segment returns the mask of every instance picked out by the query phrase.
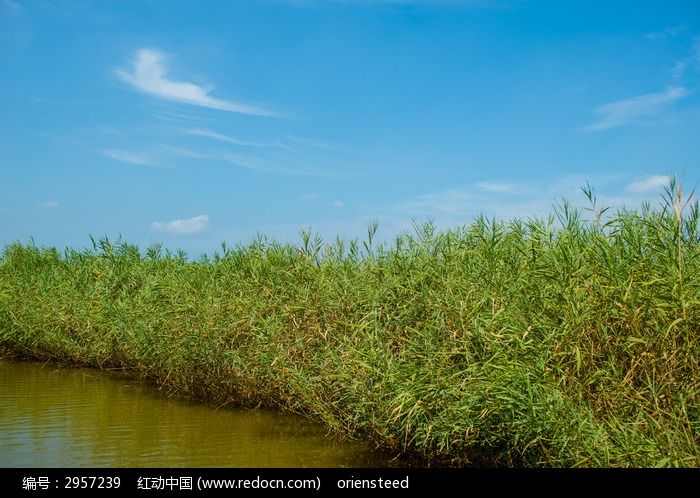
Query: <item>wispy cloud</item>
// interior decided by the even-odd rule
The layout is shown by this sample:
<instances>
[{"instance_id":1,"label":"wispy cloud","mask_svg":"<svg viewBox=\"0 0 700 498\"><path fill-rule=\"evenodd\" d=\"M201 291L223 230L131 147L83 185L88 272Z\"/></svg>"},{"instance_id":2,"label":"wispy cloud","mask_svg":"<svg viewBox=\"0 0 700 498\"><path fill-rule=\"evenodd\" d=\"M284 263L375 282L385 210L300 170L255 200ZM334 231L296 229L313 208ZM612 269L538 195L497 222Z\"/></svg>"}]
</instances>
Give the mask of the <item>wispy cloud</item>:
<instances>
[{"instance_id":1,"label":"wispy cloud","mask_svg":"<svg viewBox=\"0 0 700 498\"><path fill-rule=\"evenodd\" d=\"M690 94L684 87L671 87L661 92L645 94L628 99L612 102L598 107L595 111L601 118L597 121L578 130L585 133L596 132L631 124L642 118L657 115L664 110L667 106Z\"/></svg>"},{"instance_id":2,"label":"wispy cloud","mask_svg":"<svg viewBox=\"0 0 700 498\"><path fill-rule=\"evenodd\" d=\"M671 27L655 32L647 33L643 36L650 40L662 40L675 37L687 31L688 27L683 24Z\"/></svg>"},{"instance_id":3,"label":"wispy cloud","mask_svg":"<svg viewBox=\"0 0 700 498\"><path fill-rule=\"evenodd\" d=\"M161 121L180 124L185 123L190 126L194 123L202 124L204 123L208 123L215 120L210 116L201 116L194 113L177 112L170 109L159 109L150 115L155 119Z\"/></svg>"},{"instance_id":4,"label":"wispy cloud","mask_svg":"<svg viewBox=\"0 0 700 498\"><path fill-rule=\"evenodd\" d=\"M207 229L209 225L209 216L205 215L200 215L186 219L178 219L167 222L155 222L151 224L151 230L159 232L164 232L179 235L188 235L201 233Z\"/></svg>"},{"instance_id":5,"label":"wispy cloud","mask_svg":"<svg viewBox=\"0 0 700 498\"><path fill-rule=\"evenodd\" d=\"M154 166L157 164L150 154L142 153L134 153L116 149L105 149L101 153L107 157L114 160L131 164L147 166Z\"/></svg>"},{"instance_id":6,"label":"wispy cloud","mask_svg":"<svg viewBox=\"0 0 700 498\"><path fill-rule=\"evenodd\" d=\"M209 154L186 148L176 146L166 145L162 145L158 148L171 156L178 158L193 159L211 159L211 155Z\"/></svg>"},{"instance_id":7,"label":"wispy cloud","mask_svg":"<svg viewBox=\"0 0 700 498\"><path fill-rule=\"evenodd\" d=\"M647 192L659 189L664 186L668 185L670 177L666 175L651 175L644 178L636 180L627 185L626 190L630 192L639 193Z\"/></svg>"},{"instance_id":8,"label":"wispy cloud","mask_svg":"<svg viewBox=\"0 0 700 498\"><path fill-rule=\"evenodd\" d=\"M552 213L552 206L556 204L563 198L567 199L577 206L586 206L588 202L580 189L589 181L596 188L598 200L601 206L609 206L615 209L623 207L634 208L640 206L645 200L649 200L649 195L668 183L669 177L664 175L651 175L641 178L633 178L623 175L564 175L542 184L498 184L494 182L484 182L453 189L423 194L406 200L394 206L393 211L399 215L404 216L433 219L439 226L455 226L470 222L475 217L481 214L503 220L543 216ZM484 183L490 188L484 190Z\"/></svg>"},{"instance_id":9,"label":"wispy cloud","mask_svg":"<svg viewBox=\"0 0 700 498\"><path fill-rule=\"evenodd\" d=\"M0 12L4 12L10 15L17 15L21 14L22 10L21 6L17 1L13 0L0 0Z\"/></svg>"},{"instance_id":10,"label":"wispy cloud","mask_svg":"<svg viewBox=\"0 0 700 498\"><path fill-rule=\"evenodd\" d=\"M272 143L256 142L244 140L228 135L226 135L206 129L191 129L185 131L186 134L194 136L199 136L209 138L223 142L241 146L256 147L286 148L283 144L277 143Z\"/></svg>"},{"instance_id":11,"label":"wispy cloud","mask_svg":"<svg viewBox=\"0 0 700 498\"><path fill-rule=\"evenodd\" d=\"M317 193L308 193L300 196L301 200L305 202L310 202L317 198L319 194Z\"/></svg>"},{"instance_id":12,"label":"wispy cloud","mask_svg":"<svg viewBox=\"0 0 700 498\"><path fill-rule=\"evenodd\" d=\"M681 78L684 74L688 66L688 62L686 60L682 60L677 62L674 66L672 70L672 74L674 78Z\"/></svg>"},{"instance_id":13,"label":"wispy cloud","mask_svg":"<svg viewBox=\"0 0 700 498\"><path fill-rule=\"evenodd\" d=\"M57 201L53 200L48 200L44 202L39 204L39 207L47 209L56 209L59 207L59 203Z\"/></svg>"},{"instance_id":14,"label":"wispy cloud","mask_svg":"<svg viewBox=\"0 0 700 498\"><path fill-rule=\"evenodd\" d=\"M583 93L588 89L587 85L577 85L579 86L570 87L563 89L562 92L563 94L572 96L579 95Z\"/></svg>"},{"instance_id":15,"label":"wispy cloud","mask_svg":"<svg viewBox=\"0 0 700 498\"><path fill-rule=\"evenodd\" d=\"M380 5L397 6L418 6L422 5L429 6L452 7L455 8L459 7L484 8L502 8L506 7L502 1L490 0L282 0L287 3L299 7L309 7L318 5L333 4L351 6L355 5L366 6Z\"/></svg>"},{"instance_id":16,"label":"wispy cloud","mask_svg":"<svg viewBox=\"0 0 700 498\"><path fill-rule=\"evenodd\" d=\"M339 146L331 143L296 136L288 135L287 139L292 142L303 146L310 147L318 148L322 149L335 150L339 149Z\"/></svg>"},{"instance_id":17,"label":"wispy cloud","mask_svg":"<svg viewBox=\"0 0 700 498\"><path fill-rule=\"evenodd\" d=\"M261 116L278 116L278 114L268 109L217 98L210 96L213 87L206 88L190 82L173 80L169 78L165 55L157 49L139 49L130 70L119 69L115 72L122 80L141 92L167 100L219 110Z\"/></svg>"},{"instance_id":18,"label":"wispy cloud","mask_svg":"<svg viewBox=\"0 0 700 498\"><path fill-rule=\"evenodd\" d=\"M396 211L412 217L428 217L434 219L437 223L446 226L453 225L460 225L468 222L478 215L495 216L501 219L511 219L524 216L534 216L546 214L553 200L548 195L540 193L538 196L505 198L501 196L495 196L491 193L484 193L468 189L454 189L420 195L406 201L396 206Z\"/></svg>"},{"instance_id":19,"label":"wispy cloud","mask_svg":"<svg viewBox=\"0 0 700 498\"><path fill-rule=\"evenodd\" d=\"M343 201L339 200L335 200L332 204L333 207L339 209L341 209L345 207L345 203Z\"/></svg>"},{"instance_id":20,"label":"wispy cloud","mask_svg":"<svg viewBox=\"0 0 700 498\"><path fill-rule=\"evenodd\" d=\"M487 181L476 183L476 185L478 190L485 192L504 193L515 193L521 190L520 186L510 183L506 183Z\"/></svg>"},{"instance_id":21,"label":"wispy cloud","mask_svg":"<svg viewBox=\"0 0 700 498\"><path fill-rule=\"evenodd\" d=\"M329 176L323 169L317 168L309 167L302 163L289 159L277 159L265 157L257 155L227 152L219 155L212 156L213 159L220 160L236 166L256 171L289 175L318 177L319 176Z\"/></svg>"},{"instance_id":22,"label":"wispy cloud","mask_svg":"<svg viewBox=\"0 0 700 498\"><path fill-rule=\"evenodd\" d=\"M472 207L478 202L478 196L474 196L472 192L454 189L445 191L419 195L403 203L399 206L399 210L410 214L427 215L461 215L472 214Z\"/></svg>"},{"instance_id":23,"label":"wispy cloud","mask_svg":"<svg viewBox=\"0 0 700 498\"><path fill-rule=\"evenodd\" d=\"M255 171L274 171L276 170L260 158L255 156L233 153L225 153L219 159L234 165Z\"/></svg>"},{"instance_id":24,"label":"wispy cloud","mask_svg":"<svg viewBox=\"0 0 700 498\"><path fill-rule=\"evenodd\" d=\"M672 76L677 80L686 76L691 68L700 69L700 36L694 36L692 39L692 43L689 48L686 57L676 62L671 71Z\"/></svg>"}]
</instances>

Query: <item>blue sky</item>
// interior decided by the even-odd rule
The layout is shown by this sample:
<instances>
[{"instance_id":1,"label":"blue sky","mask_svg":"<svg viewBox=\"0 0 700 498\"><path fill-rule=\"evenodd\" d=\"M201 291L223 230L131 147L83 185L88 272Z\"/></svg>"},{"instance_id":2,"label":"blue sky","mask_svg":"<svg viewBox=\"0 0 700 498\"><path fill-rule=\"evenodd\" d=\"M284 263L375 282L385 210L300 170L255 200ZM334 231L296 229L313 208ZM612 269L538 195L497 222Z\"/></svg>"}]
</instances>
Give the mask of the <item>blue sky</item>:
<instances>
[{"instance_id":1,"label":"blue sky","mask_svg":"<svg viewBox=\"0 0 700 498\"><path fill-rule=\"evenodd\" d=\"M644 199L656 199L668 175L679 175L690 188L700 180L700 2L417 0L122 1L104 2L0 0L0 245L33 237L38 244L86 247L90 236L122 237L143 246L159 241L195 254L216 250L224 240L231 244L250 240L259 232L281 241L299 241L298 231L307 226L329 238L363 236L369 221L378 220L380 238L389 239L416 220L432 219L441 227L465 224L480 212L505 218L544 214L562 196L581 202L579 187L590 180L603 204L636 206Z\"/></svg>"}]
</instances>

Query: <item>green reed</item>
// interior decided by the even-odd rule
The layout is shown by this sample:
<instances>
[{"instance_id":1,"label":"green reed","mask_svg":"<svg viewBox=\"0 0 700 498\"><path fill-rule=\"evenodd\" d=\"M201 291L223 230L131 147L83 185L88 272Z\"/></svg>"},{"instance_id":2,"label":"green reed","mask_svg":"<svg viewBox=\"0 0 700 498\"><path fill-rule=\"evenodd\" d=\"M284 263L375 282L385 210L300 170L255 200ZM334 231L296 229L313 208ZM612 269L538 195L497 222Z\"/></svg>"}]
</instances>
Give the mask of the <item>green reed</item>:
<instances>
[{"instance_id":1,"label":"green reed","mask_svg":"<svg viewBox=\"0 0 700 498\"><path fill-rule=\"evenodd\" d=\"M142 253L135 245L99 239L90 250L59 250L15 243L6 247L0 260L0 347L15 354L106 368L128 368L174 392L223 405L278 407L303 413L348 436L365 438L396 454L419 456L428 464L558 466L700 466L700 241L698 205L672 180L659 206L615 212L599 209L591 188L583 189L592 205L580 211L564 201L549 218L505 222L479 218L466 227L441 232L428 222L386 244L375 244L376 225L370 225L367 241L326 241L306 232L299 247L260 240L244 246L229 247L195 262L154 245Z\"/></svg>"}]
</instances>

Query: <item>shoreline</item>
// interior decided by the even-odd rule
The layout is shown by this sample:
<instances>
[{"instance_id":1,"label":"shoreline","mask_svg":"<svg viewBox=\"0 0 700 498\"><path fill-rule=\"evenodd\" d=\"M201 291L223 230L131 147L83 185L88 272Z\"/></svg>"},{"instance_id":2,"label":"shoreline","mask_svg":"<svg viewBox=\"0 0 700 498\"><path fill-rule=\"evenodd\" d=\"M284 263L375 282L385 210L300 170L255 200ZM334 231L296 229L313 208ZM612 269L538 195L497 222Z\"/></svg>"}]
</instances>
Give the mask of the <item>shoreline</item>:
<instances>
[{"instance_id":1,"label":"shoreline","mask_svg":"<svg viewBox=\"0 0 700 498\"><path fill-rule=\"evenodd\" d=\"M374 247L363 256L336 243L313 249L255 242L197 262L152 248L144 256L135 246L103 240L91 251L58 250L15 244L7 247L0 260L0 346L17 354L102 368L128 369L173 392L220 406L265 407L301 413L323 424L329 432L364 440L383 451L433 466L700 466L700 389L695 372L700 351L700 250L696 231L678 242L678 220L667 211L643 213L620 213L605 229L575 217L558 229L535 220L505 223L480 220L460 230L441 233L426 225L417 235L400 237L393 246Z\"/></svg>"}]
</instances>

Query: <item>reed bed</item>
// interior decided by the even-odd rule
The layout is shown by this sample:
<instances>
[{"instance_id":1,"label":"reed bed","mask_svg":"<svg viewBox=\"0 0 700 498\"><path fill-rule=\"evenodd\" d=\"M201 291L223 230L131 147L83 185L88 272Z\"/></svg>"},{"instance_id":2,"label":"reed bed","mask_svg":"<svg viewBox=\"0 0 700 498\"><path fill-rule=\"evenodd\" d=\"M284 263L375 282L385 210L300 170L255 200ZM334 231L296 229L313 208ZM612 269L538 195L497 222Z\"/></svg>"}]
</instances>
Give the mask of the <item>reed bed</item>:
<instances>
[{"instance_id":1,"label":"reed bed","mask_svg":"<svg viewBox=\"0 0 700 498\"><path fill-rule=\"evenodd\" d=\"M384 245L373 242L377 226L371 224L366 240L324 242L306 231L298 248L261 239L192 261L183 253L99 240L88 250L46 248L16 243L6 246L0 260L0 347L15 354L106 368L128 368L176 393L223 405L276 407L306 414L338 433L368 440L395 454L418 456L428 465L582 466L700 466L700 240L698 208L673 180L658 205L614 212L597 208L593 191L585 187L591 206L576 210L563 201L548 218L507 221L480 219L459 229L440 231L428 222Z\"/></svg>"}]
</instances>

